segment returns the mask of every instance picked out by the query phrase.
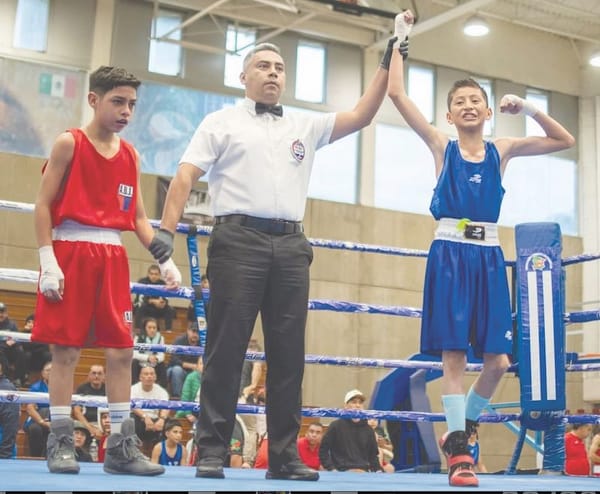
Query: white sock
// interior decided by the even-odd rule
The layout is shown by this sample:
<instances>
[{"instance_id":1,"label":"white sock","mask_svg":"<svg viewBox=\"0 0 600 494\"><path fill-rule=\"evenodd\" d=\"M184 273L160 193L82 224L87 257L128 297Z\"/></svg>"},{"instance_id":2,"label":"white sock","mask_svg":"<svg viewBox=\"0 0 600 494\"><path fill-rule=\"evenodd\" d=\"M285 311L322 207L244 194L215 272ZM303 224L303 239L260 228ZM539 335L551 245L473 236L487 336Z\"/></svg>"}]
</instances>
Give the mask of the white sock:
<instances>
[{"instance_id":1,"label":"white sock","mask_svg":"<svg viewBox=\"0 0 600 494\"><path fill-rule=\"evenodd\" d=\"M51 421L71 418L72 408L69 406L50 406L50 417Z\"/></svg>"},{"instance_id":2,"label":"white sock","mask_svg":"<svg viewBox=\"0 0 600 494\"><path fill-rule=\"evenodd\" d=\"M110 403L108 404L110 420L111 424L111 434L117 433L121 433L121 427L124 420L130 417L130 402L126 402L122 403Z\"/></svg>"}]
</instances>

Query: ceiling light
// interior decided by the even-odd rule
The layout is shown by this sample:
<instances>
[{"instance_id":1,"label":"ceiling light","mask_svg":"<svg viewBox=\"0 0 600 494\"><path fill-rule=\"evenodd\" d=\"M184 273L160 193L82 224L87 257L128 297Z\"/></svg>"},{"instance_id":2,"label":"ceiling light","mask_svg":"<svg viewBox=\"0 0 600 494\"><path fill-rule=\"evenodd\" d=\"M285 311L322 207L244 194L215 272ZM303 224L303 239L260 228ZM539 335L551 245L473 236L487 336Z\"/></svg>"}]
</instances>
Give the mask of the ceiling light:
<instances>
[{"instance_id":1,"label":"ceiling light","mask_svg":"<svg viewBox=\"0 0 600 494\"><path fill-rule=\"evenodd\" d=\"M469 18L466 22L463 29L464 34L470 36L475 37L484 36L489 33L489 26L485 20L476 15Z\"/></svg>"},{"instance_id":2,"label":"ceiling light","mask_svg":"<svg viewBox=\"0 0 600 494\"><path fill-rule=\"evenodd\" d=\"M599 52L595 52L590 58L589 60L589 64L594 67L600 67L600 50Z\"/></svg>"}]
</instances>

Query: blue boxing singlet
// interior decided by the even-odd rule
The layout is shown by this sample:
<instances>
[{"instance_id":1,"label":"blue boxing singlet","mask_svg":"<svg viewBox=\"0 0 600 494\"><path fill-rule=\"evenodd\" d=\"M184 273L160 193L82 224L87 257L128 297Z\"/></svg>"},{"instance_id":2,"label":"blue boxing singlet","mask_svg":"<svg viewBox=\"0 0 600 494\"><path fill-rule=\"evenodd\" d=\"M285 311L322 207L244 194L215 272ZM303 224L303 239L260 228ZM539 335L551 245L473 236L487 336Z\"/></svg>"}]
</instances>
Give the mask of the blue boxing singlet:
<instances>
[{"instance_id":1,"label":"blue boxing singlet","mask_svg":"<svg viewBox=\"0 0 600 494\"><path fill-rule=\"evenodd\" d=\"M478 358L485 353L500 354L512 354L512 319L507 276L504 257L498 240L496 222L499 216L504 190L501 183L500 156L493 142L485 141L485 158L479 163L469 162L462 157L457 141L449 141L445 152L443 167L433 194L430 211L439 222L436 238L431 244L427 260L424 288L421 342L421 353L438 354L445 350L467 351L470 344ZM471 237L454 225L464 218L480 223L489 235L480 237Z\"/></svg>"}]
</instances>

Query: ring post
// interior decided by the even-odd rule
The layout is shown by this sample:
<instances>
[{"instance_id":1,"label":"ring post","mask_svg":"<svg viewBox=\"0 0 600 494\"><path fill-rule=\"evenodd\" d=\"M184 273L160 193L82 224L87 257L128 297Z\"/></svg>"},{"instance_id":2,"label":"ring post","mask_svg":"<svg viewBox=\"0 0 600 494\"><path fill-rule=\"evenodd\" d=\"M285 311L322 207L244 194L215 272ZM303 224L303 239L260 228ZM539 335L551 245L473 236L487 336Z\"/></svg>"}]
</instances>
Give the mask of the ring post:
<instances>
[{"instance_id":1,"label":"ring post","mask_svg":"<svg viewBox=\"0 0 600 494\"><path fill-rule=\"evenodd\" d=\"M517 350L522 412L521 427L545 431L545 446L552 438L552 445L561 444L564 427L562 419L566 405L566 373L565 332L563 316L565 307L564 292L564 274L561 262L562 243L560 226L556 223L524 223L515 226L518 316L517 335L518 339ZM564 464L564 447L550 447L544 449L543 471L549 473L562 472Z\"/></svg>"}]
</instances>

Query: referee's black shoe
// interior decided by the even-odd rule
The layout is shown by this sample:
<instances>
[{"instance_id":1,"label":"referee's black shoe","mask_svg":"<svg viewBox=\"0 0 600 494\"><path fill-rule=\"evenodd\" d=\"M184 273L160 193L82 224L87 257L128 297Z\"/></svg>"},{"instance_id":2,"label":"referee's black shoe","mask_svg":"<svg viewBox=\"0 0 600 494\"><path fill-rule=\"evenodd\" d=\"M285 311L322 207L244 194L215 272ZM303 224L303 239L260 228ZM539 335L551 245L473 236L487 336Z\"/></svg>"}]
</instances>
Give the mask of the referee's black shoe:
<instances>
[{"instance_id":1,"label":"referee's black shoe","mask_svg":"<svg viewBox=\"0 0 600 494\"><path fill-rule=\"evenodd\" d=\"M311 481L315 481L319 479L319 473L315 470L308 467L299 459L297 460L293 460L288 463L281 466L278 470L270 469L266 472L266 479L288 480Z\"/></svg>"},{"instance_id":2,"label":"referee's black shoe","mask_svg":"<svg viewBox=\"0 0 600 494\"><path fill-rule=\"evenodd\" d=\"M225 478L223 467L223 461L221 458L213 457L208 458L200 459L197 466L196 471L196 477L207 478L221 479Z\"/></svg>"}]
</instances>

